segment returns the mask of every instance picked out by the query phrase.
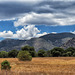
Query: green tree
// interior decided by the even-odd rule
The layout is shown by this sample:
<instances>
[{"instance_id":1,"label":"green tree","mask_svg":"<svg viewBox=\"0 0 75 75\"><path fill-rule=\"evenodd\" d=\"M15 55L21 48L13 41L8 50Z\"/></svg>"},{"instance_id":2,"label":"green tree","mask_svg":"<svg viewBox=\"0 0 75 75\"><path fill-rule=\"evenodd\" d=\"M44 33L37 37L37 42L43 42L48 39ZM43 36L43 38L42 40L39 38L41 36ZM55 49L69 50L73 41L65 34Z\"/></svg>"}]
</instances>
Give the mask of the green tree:
<instances>
[{"instance_id":1,"label":"green tree","mask_svg":"<svg viewBox=\"0 0 75 75\"><path fill-rule=\"evenodd\" d=\"M45 52L46 54L45 50L42 49L38 51L38 56L41 57L45 57Z\"/></svg>"},{"instance_id":2,"label":"green tree","mask_svg":"<svg viewBox=\"0 0 75 75\"><path fill-rule=\"evenodd\" d=\"M0 53L0 57L3 58L7 58L8 56L8 52L4 51L1 51Z\"/></svg>"},{"instance_id":3,"label":"green tree","mask_svg":"<svg viewBox=\"0 0 75 75\"><path fill-rule=\"evenodd\" d=\"M74 58L75 56L75 51L73 54Z\"/></svg>"},{"instance_id":4,"label":"green tree","mask_svg":"<svg viewBox=\"0 0 75 75\"><path fill-rule=\"evenodd\" d=\"M10 70L11 68L10 63L6 60L2 62L1 65L1 70L6 70L6 75L7 75L7 70Z\"/></svg>"},{"instance_id":5,"label":"green tree","mask_svg":"<svg viewBox=\"0 0 75 75\"><path fill-rule=\"evenodd\" d=\"M2 58L2 55L0 51L0 58Z\"/></svg>"},{"instance_id":6,"label":"green tree","mask_svg":"<svg viewBox=\"0 0 75 75\"><path fill-rule=\"evenodd\" d=\"M29 52L30 51L35 51L34 47L30 46Z\"/></svg>"},{"instance_id":7,"label":"green tree","mask_svg":"<svg viewBox=\"0 0 75 75\"><path fill-rule=\"evenodd\" d=\"M22 51L29 51L29 52L33 58L34 57L35 57L36 52L35 51L34 47L28 46L29 45L22 47Z\"/></svg>"},{"instance_id":8,"label":"green tree","mask_svg":"<svg viewBox=\"0 0 75 75\"><path fill-rule=\"evenodd\" d=\"M48 50L47 52L47 56L50 57L52 56L51 51L52 50Z\"/></svg>"},{"instance_id":9,"label":"green tree","mask_svg":"<svg viewBox=\"0 0 75 75\"><path fill-rule=\"evenodd\" d=\"M21 51L17 54L19 55L17 56L20 61L27 61L27 60L31 61L32 59L32 57L28 51Z\"/></svg>"},{"instance_id":10,"label":"green tree","mask_svg":"<svg viewBox=\"0 0 75 75\"><path fill-rule=\"evenodd\" d=\"M69 56L73 56L72 55L71 51L69 51L65 53Z\"/></svg>"},{"instance_id":11,"label":"green tree","mask_svg":"<svg viewBox=\"0 0 75 75\"><path fill-rule=\"evenodd\" d=\"M17 57L17 56L19 52L20 51L14 50L12 50L8 52L8 57L13 57L13 58Z\"/></svg>"},{"instance_id":12,"label":"green tree","mask_svg":"<svg viewBox=\"0 0 75 75\"><path fill-rule=\"evenodd\" d=\"M61 56L61 52L57 51L54 51L52 55L55 57L57 57Z\"/></svg>"},{"instance_id":13,"label":"green tree","mask_svg":"<svg viewBox=\"0 0 75 75\"><path fill-rule=\"evenodd\" d=\"M51 52L52 56L54 57L63 56L64 50L65 49L58 47L56 47L52 49Z\"/></svg>"},{"instance_id":14,"label":"green tree","mask_svg":"<svg viewBox=\"0 0 75 75\"><path fill-rule=\"evenodd\" d=\"M64 58L65 57L68 57L69 56L68 53L63 53Z\"/></svg>"},{"instance_id":15,"label":"green tree","mask_svg":"<svg viewBox=\"0 0 75 75\"><path fill-rule=\"evenodd\" d=\"M34 57L36 56L36 52L34 51L30 51L31 56Z\"/></svg>"},{"instance_id":16,"label":"green tree","mask_svg":"<svg viewBox=\"0 0 75 75\"><path fill-rule=\"evenodd\" d=\"M71 54L72 57L74 52L75 52L75 48L71 47L70 47L65 50L66 54L68 52L72 53Z\"/></svg>"},{"instance_id":17,"label":"green tree","mask_svg":"<svg viewBox=\"0 0 75 75\"><path fill-rule=\"evenodd\" d=\"M30 46L27 45L21 48L23 51L30 51Z\"/></svg>"}]
</instances>

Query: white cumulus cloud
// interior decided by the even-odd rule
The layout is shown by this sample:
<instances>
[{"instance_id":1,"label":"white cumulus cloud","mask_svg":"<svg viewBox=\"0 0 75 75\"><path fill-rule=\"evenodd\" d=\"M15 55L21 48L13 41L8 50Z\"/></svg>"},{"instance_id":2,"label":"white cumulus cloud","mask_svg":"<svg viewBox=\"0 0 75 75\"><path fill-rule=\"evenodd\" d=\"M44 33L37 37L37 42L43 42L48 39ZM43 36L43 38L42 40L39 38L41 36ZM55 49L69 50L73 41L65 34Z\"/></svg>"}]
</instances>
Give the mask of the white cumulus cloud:
<instances>
[{"instance_id":1,"label":"white cumulus cloud","mask_svg":"<svg viewBox=\"0 0 75 75\"><path fill-rule=\"evenodd\" d=\"M25 15L25 16L20 18L14 22L14 26L17 26L15 27L19 26L32 25L51 25L55 26L58 25L62 26L67 25L71 25L75 24L75 19L74 21L75 17L75 16L72 16L72 19L71 16L60 13L59 14L55 13L56 14L50 13L42 13L40 14L32 12ZM60 16L61 14L61 18ZM65 18L62 18L63 17Z\"/></svg>"},{"instance_id":2,"label":"white cumulus cloud","mask_svg":"<svg viewBox=\"0 0 75 75\"><path fill-rule=\"evenodd\" d=\"M40 30L37 30L39 29L34 26L36 25L26 25L28 26L23 26L25 27L19 30L17 30L15 34L11 31L6 31L0 32L0 37L7 38L13 38L25 40L30 39L34 37L38 37L48 34L45 32L41 34L40 35Z\"/></svg>"},{"instance_id":3,"label":"white cumulus cloud","mask_svg":"<svg viewBox=\"0 0 75 75\"><path fill-rule=\"evenodd\" d=\"M57 34L57 32L50 32L53 34Z\"/></svg>"},{"instance_id":4,"label":"white cumulus cloud","mask_svg":"<svg viewBox=\"0 0 75 75\"><path fill-rule=\"evenodd\" d=\"M70 33L75 34L75 31L70 31Z\"/></svg>"}]
</instances>

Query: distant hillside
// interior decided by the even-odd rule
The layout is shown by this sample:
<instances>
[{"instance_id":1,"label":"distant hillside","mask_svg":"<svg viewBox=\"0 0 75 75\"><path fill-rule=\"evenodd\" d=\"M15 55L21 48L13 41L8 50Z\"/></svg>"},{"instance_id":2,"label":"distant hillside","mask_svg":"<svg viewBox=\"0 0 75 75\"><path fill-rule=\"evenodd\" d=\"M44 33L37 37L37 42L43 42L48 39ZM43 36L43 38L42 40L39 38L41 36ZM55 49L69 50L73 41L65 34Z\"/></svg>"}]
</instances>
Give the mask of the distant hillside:
<instances>
[{"instance_id":1,"label":"distant hillside","mask_svg":"<svg viewBox=\"0 0 75 75\"><path fill-rule=\"evenodd\" d=\"M61 47L65 49L69 48L70 47L74 47L75 49L75 38L70 39L68 42L67 42L62 45Z\"/></svg>"},{"instance_id":2,"label":"distant hillside","mask_svg":"<svg viewBox=\"0 0 75 75\"><path fill-rule=\"evenodd\" d=\"M54 46L60 46L64 43L65 43L72 38L75 37L75 34L69 33L60 33L56 34L50 34L40 37L41 38L45 39L47 41L51 41L52 42Z\"/></svg>"},{"instance_id":3,"label":"distant hillside","mask_svg":"<svg viewBox=\"0 0 75 75\"><path fill-rule=\"evenodd\" d=\"M20 45L24 43L25 41L26 40L21 40L9 39L4 39L6 40L2 40L0 43L0 51L8 51L14 49L21 49L19 48L20 46ZM17 47L17 46L18 46L18 47Z\"/></svg>"},{"instance_id":4,"label":"distant hillside","mask_svg":"<svg viewBox=\"0 0 75 75\"><path fill-rule=\"evenodd\" d=\"M10 39L6 39L0 42L0 51L6 50L4 51L9 51L13 49L15 49L20 50L21 48L22 47L26 45L34 46L35 50L38 51L40 49L49 50L55 47L60 47L65 44L70 40L73 38L75 38L75 34L69 33L60 33L56 34L48 34L38 38L33 38L29 40L22 40Z\"/></svg>"}]
</instances>

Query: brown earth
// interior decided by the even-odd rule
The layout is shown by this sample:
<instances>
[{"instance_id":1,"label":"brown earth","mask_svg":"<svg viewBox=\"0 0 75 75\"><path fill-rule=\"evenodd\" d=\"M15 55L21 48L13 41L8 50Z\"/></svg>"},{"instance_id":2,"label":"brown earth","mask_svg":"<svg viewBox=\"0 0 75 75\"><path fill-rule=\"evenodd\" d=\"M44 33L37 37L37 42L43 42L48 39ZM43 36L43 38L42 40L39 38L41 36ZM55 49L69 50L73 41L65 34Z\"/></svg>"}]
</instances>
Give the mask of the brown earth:
<instances>
[{"instance_id":1,"label":"brown earth","mask_svg":"<svg viewBox=\"0 0 75 75\"><path fill-rule=\"evenodd\" d=\"M10 62L11 67L12 67L10 71L7 72L7 75L75 75L75 57L44 57L40 58L41 57L37 58L33 58L32 61L20 61L16 58L0 58L0 65L2 61L7 60ZM1 71L0 69L0 75L5 75L6 72L5 71ZM1 65L0 67L1 69Z\"/></svg>"}]
</instances>

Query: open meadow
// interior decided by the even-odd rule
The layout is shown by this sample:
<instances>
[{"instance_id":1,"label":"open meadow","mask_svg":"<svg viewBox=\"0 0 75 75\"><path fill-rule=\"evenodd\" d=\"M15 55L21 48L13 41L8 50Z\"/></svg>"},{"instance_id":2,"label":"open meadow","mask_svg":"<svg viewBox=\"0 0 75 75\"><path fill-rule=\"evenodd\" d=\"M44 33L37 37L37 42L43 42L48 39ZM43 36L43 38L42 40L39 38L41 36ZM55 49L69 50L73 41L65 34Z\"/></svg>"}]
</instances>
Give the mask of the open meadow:
<instances>
[{"instance_id":1,"label":"open meadow","mask_svg":"<svg viewBox=\"0 0 75 75\"><path fill-rule=\"evenodd\" d=\"M0 58L0 63L5 60L8 60L10 63L11 67L12 67L10 71L8 71L8 75L75 75L75 57L40 57L36 58L38 57L34 58L33 57L32 61L20 61L16 58ZM0 69L0 75L5 75L5 71L1 71ZM1 69L1 65L0 67Z\"/></svg>"}]
</instances>

